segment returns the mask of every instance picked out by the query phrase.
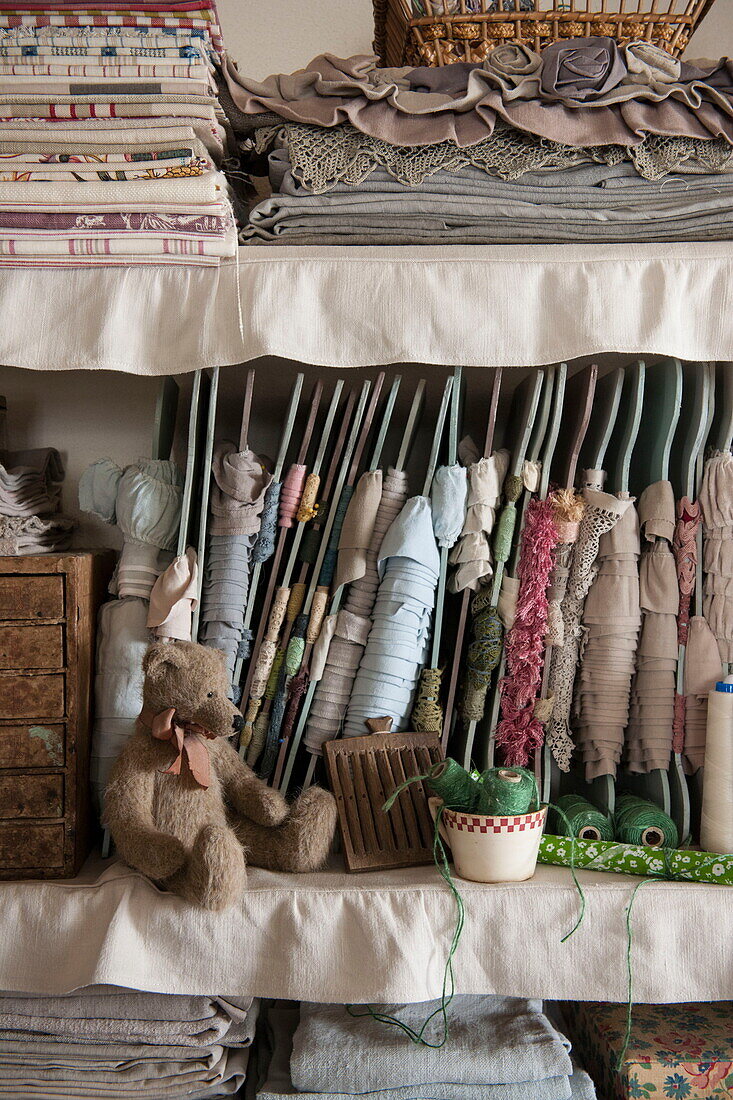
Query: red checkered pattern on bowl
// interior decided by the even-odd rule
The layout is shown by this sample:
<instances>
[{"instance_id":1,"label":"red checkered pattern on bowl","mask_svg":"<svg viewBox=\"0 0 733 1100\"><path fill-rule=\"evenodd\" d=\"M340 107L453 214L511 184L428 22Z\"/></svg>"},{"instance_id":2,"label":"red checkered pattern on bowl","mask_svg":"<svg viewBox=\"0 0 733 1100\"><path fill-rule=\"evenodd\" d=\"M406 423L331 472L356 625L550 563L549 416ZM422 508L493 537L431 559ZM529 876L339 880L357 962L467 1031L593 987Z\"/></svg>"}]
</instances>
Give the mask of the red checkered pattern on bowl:
<instances>
[{"instance_id":1,"label":"red checkered pattern on bowl","mask_svg":"<svg viewBox=\"0 0 733 1100\"><path fill-rule=\"evenodd\" d=\"M513 833L543 828L545 817L545 808L538 811L530 814L508 817L494 817L483 815L476 816L456 813L447 808L444 812L443 819L448 826L459 831L465 831L473 833Z\"/></svg>"}]
</instances>

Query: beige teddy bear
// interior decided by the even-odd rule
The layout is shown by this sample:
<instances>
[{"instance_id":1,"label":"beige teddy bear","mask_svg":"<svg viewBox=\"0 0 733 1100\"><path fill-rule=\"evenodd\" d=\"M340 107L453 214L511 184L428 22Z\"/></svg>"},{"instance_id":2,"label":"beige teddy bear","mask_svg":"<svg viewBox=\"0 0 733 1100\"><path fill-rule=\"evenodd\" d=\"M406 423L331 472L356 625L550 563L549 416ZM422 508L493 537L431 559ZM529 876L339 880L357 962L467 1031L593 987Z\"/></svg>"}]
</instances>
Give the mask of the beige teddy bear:
<instances>
[{"instance_id":1,"label":"beige teddy bear","mask_svg":"<svg viewBox=\"0 0 733 1100\"><path fill-rule=\"evenodd\" d=\"M243 728L243 717L227 697L228 678L223 654L192 642L152 645L144 657L143 709L134 735L130 738L113 768L105 795L104 818L120 854L130 865L194 903L211 910L222 909L238 901L246 886L246 863L275 871L306 872L318 869L327 859L336 828L336 806L332 795L316 786L306 791L290 806L278 791L268 788L241 759L226 739Z\"/></svg>"}]
</instances>

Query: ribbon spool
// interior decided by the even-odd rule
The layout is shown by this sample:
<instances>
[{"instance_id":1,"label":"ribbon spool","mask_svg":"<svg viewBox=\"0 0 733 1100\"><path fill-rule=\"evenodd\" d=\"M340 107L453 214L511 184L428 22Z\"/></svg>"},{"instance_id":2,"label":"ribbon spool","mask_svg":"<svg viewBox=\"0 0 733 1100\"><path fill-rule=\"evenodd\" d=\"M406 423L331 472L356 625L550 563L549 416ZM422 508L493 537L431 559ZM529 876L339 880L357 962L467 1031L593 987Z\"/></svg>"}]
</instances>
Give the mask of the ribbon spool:
<instances>
[{"instance_id":1,"label":"ribbon spool","mask_svg":"<svg viewBox=\"0 0 733 1100\"><path fill-rule=\"evenodd\" d=\"M568 794L557 799L557 807L563 814L555 812L554 830L557 835L566 835L589 841L612 841L614 837L613 821L580 795Z\"/></svg>"},{"instance_id":2,"label":"ribbon spool","mask_svg":"<svg viewBox=\"0 0 733 1100\"><path fill-rule=\"evenodd\" d=\"M488 816L518 816L530 812L533 802L538 809L539 803L535 775L526 769L518 768L492 768L484 772L479 780L480 794L477 811Z\"/></svg>"},{"instance_id":3,"label":"ribbon spool","mask_svg":"<svg viewBox=\"0 0 733 1100\"><path fill-rule=\"evenodd\" d=\"M617 800L614 824L616 839L623 843L654 848L677 848L679 843L678 831L672 819L654 804L631 795L624 795Z\"/></svg>"}]
</instances>

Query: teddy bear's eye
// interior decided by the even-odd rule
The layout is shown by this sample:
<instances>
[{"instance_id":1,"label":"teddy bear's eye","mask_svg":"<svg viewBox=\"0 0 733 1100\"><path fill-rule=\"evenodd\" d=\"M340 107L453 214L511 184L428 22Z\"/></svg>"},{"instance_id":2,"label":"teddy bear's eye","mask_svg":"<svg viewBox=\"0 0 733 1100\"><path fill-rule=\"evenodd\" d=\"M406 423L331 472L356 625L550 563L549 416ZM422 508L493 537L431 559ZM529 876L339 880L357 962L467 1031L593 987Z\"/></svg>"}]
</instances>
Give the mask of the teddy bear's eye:
<instances>
[{"instance_id":1,"label":"teddy bear's eye","mask_svg":"<svg viewBox=\"0 0 733 1100\"><path fill-rule=\"evenodd\" d=\"M214 695L214 693L212 692L208 692L207 695L208 698L212 698Z\"/></svg>"}]
</instances>

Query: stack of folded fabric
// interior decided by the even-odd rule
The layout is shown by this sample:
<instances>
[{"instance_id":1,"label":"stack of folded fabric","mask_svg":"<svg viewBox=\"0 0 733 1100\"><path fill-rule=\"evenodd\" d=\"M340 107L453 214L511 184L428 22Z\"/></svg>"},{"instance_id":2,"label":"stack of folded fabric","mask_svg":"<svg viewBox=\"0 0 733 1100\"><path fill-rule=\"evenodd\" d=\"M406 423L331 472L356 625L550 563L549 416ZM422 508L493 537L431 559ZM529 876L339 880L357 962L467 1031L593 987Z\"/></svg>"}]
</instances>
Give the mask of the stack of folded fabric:
<instances>
[{"instance_id":1,"label":"stack of folded fabric","mask_svg":"<svg viewBox=\"0 0 733 1100\"><path fill-rule=\"evenodd\" d=\"M349 1100L356 1096L367 1096L372 1100L566 1100L594 1100L596 1094L591 1079L571 1062L569 1042L557 1031L543 1013L541 1002L490 996L456 996L449 1007L450 1034L444 1046L415 1045L401 1030L371 1018L363 1008L353 1017L343 1005L304 1004L299 1008L270 1008L257 1045L258 1100L278 1100L285 1096L301 1096L306 1100ZM438 1001L420 1004L379 1006L377 1012L395 1015L418 1031L431 1011L438 1013L425 1032L424 1039L439 1045L443 1030Z\"/></svg>"},{"instance_id":2,"label":"stack of folded fabric","mask_svg":"<svg viewBox=\"0 0 733 1100\"><path fill-rule=\"evenodd\" d=\"M221 42L214 5L190 0L139 0L126 8L107 0L88 6L81 0L47 5L31 0L17 8L2 0L0 7L0 113L4 118L0 139L0 265L49 265L159 263L214 265L236 252L236 231L227 181L220 170L227 142L225 118L215 96L214 70L220 63Z\"/></svg>"},{"instance_id":3,"label":"stack of folded fabric","mask_svg":"<svg viewBox=\"0 0 733 1100\"><path fill-rule=\"evenodd\" d=\"M688 64L643 41L620 47L608 37L569 39L548 46L541 55L518 43L497 47L482 64L458 63L434 69L379 69L373 58L320 56L293 76L273 76L262 82L247 79L228 66L225 103L254 176L262 171L261 157L267 153L271 195L253 208L241 238L247 243L346 244L643 242L730 239L733 208L733 62Z\"/></svg>"},{"instance_id":4,"label":"stack of folded fabric","mask_svg":"<svg viewBox=\"0 0 733 1100\"><path fill-rule=\"evenodd\" d=\"M105 1097L109 1100L146 1097L203 1098L234 1095L244 1082L258 1008L249 998L224 998L147 993L97 985L60 998L15 994L0 997L0 1096L51 1098Z\"/></svg>"},{"instance_id":5,"label":"stack of folded fabric","mask_svg":"<svg viewBox=\"0 0 733 1100\"><path fill-rule=\"evenodd\" d=\"M70 544L73 521L59 513L61 488L65 472L60 453L52 448L6 452L0 456L0 555L13 555L49 553L67 549Z\"/></svg>"}]
</instances>

